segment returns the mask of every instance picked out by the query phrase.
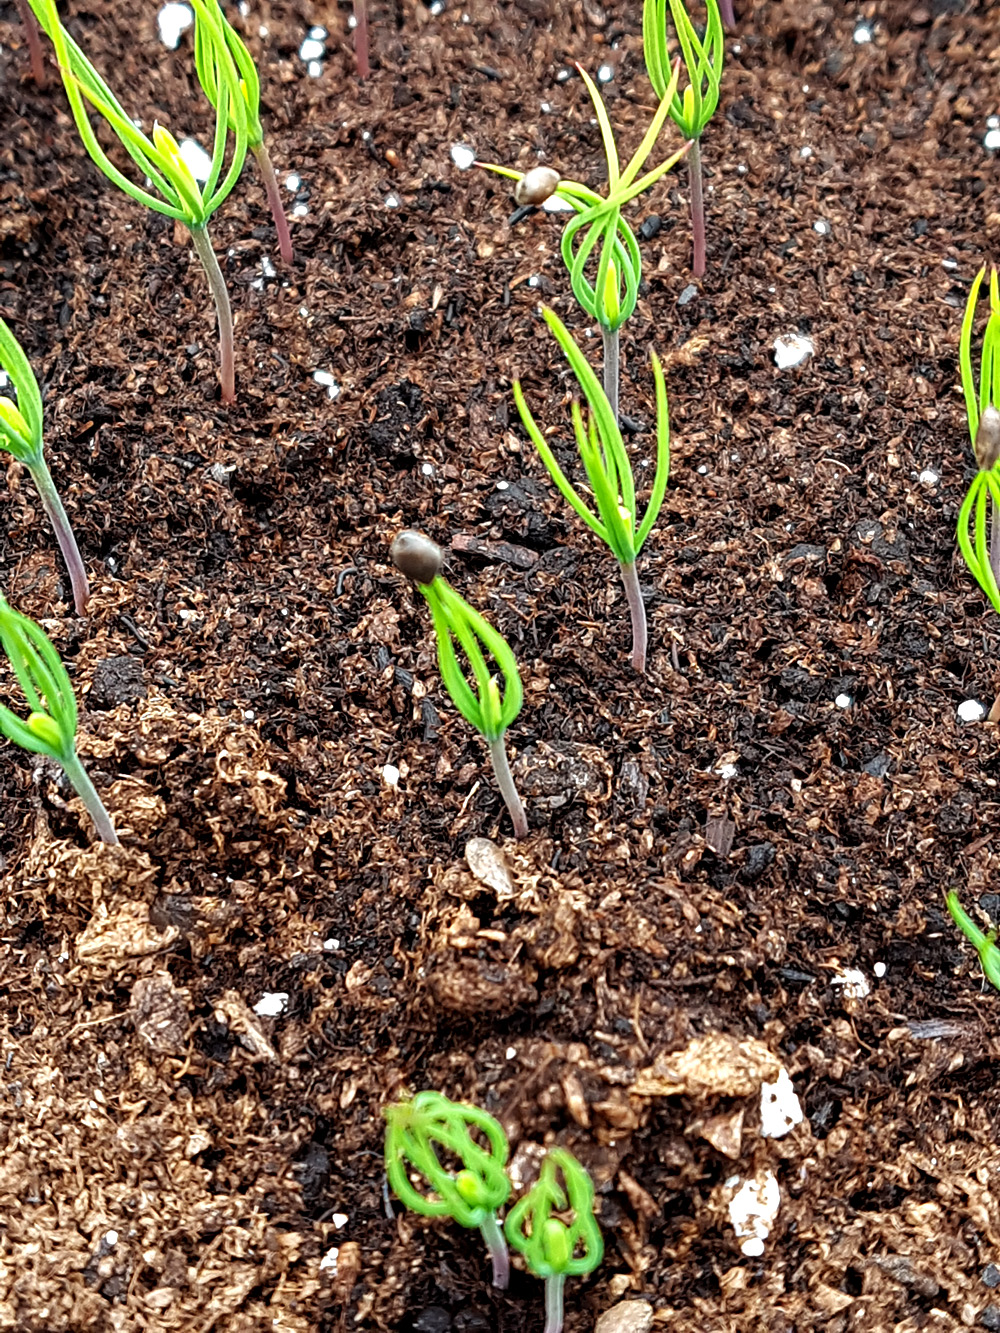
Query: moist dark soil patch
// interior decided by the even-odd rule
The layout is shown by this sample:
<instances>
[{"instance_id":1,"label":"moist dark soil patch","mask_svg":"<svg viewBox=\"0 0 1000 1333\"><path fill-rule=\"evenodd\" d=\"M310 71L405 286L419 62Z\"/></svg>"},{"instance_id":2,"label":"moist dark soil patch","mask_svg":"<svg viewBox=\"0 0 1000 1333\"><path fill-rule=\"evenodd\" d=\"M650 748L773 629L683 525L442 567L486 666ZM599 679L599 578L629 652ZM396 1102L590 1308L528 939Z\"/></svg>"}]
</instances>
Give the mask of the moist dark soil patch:
<instances>
[{"instance_id":1,"label":"moist dark soil patch","mask_svg":"<svg viewBox=\"0 0 1000 1333\"><path fill-rule=\"evenodd\" d=\"M0 3L0 305L44 383L49 454L95 586L91 615L75 620L61 563L26 474L8 466L0 543L2 588L55 639L82 696L81 750L123 836L120 854L96 846L78 804L48 764L1 747L0 1326L24 1330L398 1330L435 1333L541 1328L541 1285L521 1272L497 1294L477 1235L384 1209L381 1107L430 1086L490 1108L508 1128L518 1174L529 1178L541 1144L566 1143L594 1173L608 1256L597 1273L568 1285L567 1329L579 1333L620 1297L648 1299L659 1327L683 1330L1000 1328L996 998L945 916L945 888L996 909L998 730L957 722L960 701L996 695L997 624L955 553L954 522L972 464L957 385L957 331L969 283L1000 233L995 159L982 145L1000 76L995 4L756 4L730 45L722 108L707 133L709 275L690 292L684 168L643 200L645 286L626 337L623 400L636 459L654 451L650 346L663 357L671 403L673 467L665 509L640 563L653 645L646 679L629 670L627 612L611 559L567 512L516 425L509 384L519 374L541 421L567 432L569 380L536 310L546 298L585 336L558 255L558 219L540 213L510 227L511 198L497 179L453 168L453 143L505 164L548 162L599 185L599 138L572 60L612 67L605 96L630 151L653 102L642 68L638 5L535 1L373 7L374 76L361 88L352 76L344 6L250 0L246 29L261 64L267 129L281 179L296 173L295 268L285 270L251 169L212 227L237 308L238 406L218 404L213 326L203 278L180 235L108 187L80 150L60 94L34 88L13 6ZM533 831L514 846L480 744L441 691L425 605L387 563L390 538L412 524L448 547L451 580L515 645L527 701L510 737ZM205 137L186 35L175 57L157 41L155 5L71 3L70 27L137 116ZM761 1137L758 1092L666 1091L671 1057L721 1033L786 1066L806 1116L784 1139ZM727 1206L737 1184L771 1171L782 1201L761 1257L743 1254ZM506 848L510 891L473 876L464 851L475 836ZM816 351L796 370L775 367L774 338L797 331ZM309 77L297 51L312 23L331 30L319 77ZM284 1011L261 1018L253 1006L279 992Z\"/></svg>"}]
</instances>

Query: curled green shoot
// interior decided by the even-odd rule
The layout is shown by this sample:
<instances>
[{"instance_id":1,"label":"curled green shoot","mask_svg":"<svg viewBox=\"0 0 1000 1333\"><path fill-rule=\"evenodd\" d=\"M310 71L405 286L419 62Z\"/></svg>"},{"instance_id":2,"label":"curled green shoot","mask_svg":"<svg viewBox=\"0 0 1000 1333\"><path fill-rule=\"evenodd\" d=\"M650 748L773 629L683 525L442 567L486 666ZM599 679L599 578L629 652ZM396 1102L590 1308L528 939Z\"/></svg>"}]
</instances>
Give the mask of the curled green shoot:
<instances>
[{"instance_id":1,"label":"curled green shoot","mask_svg":"<svg viewBox=\"0 0 1000 1333\"><path fill-rule=\"evenodd\" d=\"M691 208L693 243L693 274L699 278L704 275L706 264L704 193L700 146L700 137L718 106L724 57L724 30L718 0L706 0L706 24L704 38L699 37L685 6L685 0L645 0L643 12L643 38L646 67L654 91L662 98L667 91L670 62L667 37L667 9L668 5L687 77L683 91L673 90L670 102L670 115L691 146L688 162L691 185Z\"/></svg>"},{"instance_id":2,"label":"curled green shoot","mask_svg":"<svg viewBox=\"0 0 1000 1333\"><path fill-rule=\"evenodd\" d=\"M472 1105L452 1102L440 1093L425 1090L408 1102L384 1108L386 1121L385 1158L387 1178L397 1198L411 1210L430 1217L448 1216L465 1228L479 1228L492 1258L494 1287L506 1288L509 1276L509 1256L497 1218L497 1211L508 1199L511 1187L505 1169L510 1149L501 1125L488 1113ZM454 1171L440 1159L443 1151L460 1170ZM485 1142L485 1146L473 1136L477 1131Z\"/></svg>"},{"instance_id":3,"label":"curled green shoot","mask_svg":"<svg viewBox=\"0 0 1000 1333\"><path fill-rule=\"evenodd\" d=\"M38 383L23 350L5 321L0 318L0 367L9 378L17 394L17 405L8 397L0 396L0 448L8 452L28 469L54 531L70 577L75 609L79 616L86 613L90 590L85 568L68 518L52 479L44 454L42 401Z\"/></svg>"},{"instance_id":4,"label":"curled green shoot","mask_svg":"<svg viewBox=\"0 0 1000 1333\"><path fill-rule=\"evenodd\" d=\"M267 148L260 116L260 81L254 60L245 44L227 20L217 0L205 0L217 27L222 33L240 77L240 87L246 107L247 145L257 163L278 237L280 254L285 263L292 264L294 256L290 233L275 172ZM219 70L218 47L212 32L196 16L194 36L194 50L196 70L203 92L213 107L218 111L221 86L224 96L225 80ZM237 127L231 114L228 127L235 135Z\"/></svg>"},{"instance_id":5,"label":"curled green shoot","mask_svg":"<svg viewBox=\"0 0 1000 1333\"><path fill-rule=\"evenodd\" d=\"M992 270L989 287L990 312L983 339L978 382L972 365L972 341L976 307L985 273L985 266L973 281L961 326L959 352L960 371L969 429L978 469L960 509L957 527L958 544L968 567L995 610L1000 613L1000 473L997 466L1000 459L1000 291L996 270ZM989 509L989 536L986 530Z\"/></svg>"},{"instance_id":6,"label":"curled green shoot","mask_svg":"<svg viewBox=\"0 0 1000 1333\"><path fill-rule=\"evenodd\" d=\"M552 310L543 307L543 316L563 351L590 408L590 420L585 423L578 401L573 403L572 416L577 449L594 499L592 507L567 477L528 408L519 381L512 390L522 423L559 491L583 521L609 547L619 564L631 615L633 640L632 665L638 672L645 672L648 634L646 617L635 561L658 516L668 485L670 460L668 403L662 368L656 354L651 355L657 406L657 459L652 487L643 518L639 521L633 472L618 424L606 394L575 340Z\"/></svg>"},{"instance_id":7,"label":"curled green shoot","mask_svg":"<svg viewBox=\"0 0 1000 1333\"><path fill-rule=\"evenodd\" d=\"M68 675L52 643L35 622L18 612L0 594L0 640L29 706L29 715L26 720L0 704L0 733L27 751L47 755L60 765L89 813L103 842L109 845L118 845L118 840L106 810L76 753L77 705Z\"/></svg>"},{"instance_id":8,"label":"curled green shoot","mask_svg":"<svg viewBox=\"0 0 1000 1333\"><path fill-rule=\"evenodd\" d=\"M567 224L561 240L561 253L575 297L583 310L601 326L604 348L604 381L607 398L617 419L619 384L619 330L635 309L641 277L641 255L636 237L622 214L623 207L648 189L677 164L690 147L687 143L661 163L643 172L662 131L676 93L680 71L679 61L664 87L658 107L638 149L623 170L620 165L615 138L600 91L584 70L577 66L592 101L601 134L607 169L608 192L605 197L579 182L555 176L549 193L569 204L578 215ZM476 164L516 182L515 196L533 173L522 173L493 164Z\"/></svg>"},{"instance_id":9,"label":"curled green shoot","mask_svg":"<svg viewBox=\"0 0 1000 1333\"><path fill-rule=\"evenodd\" d=\"M560 1333L563 1322L563 1290L566 1276L586 1274L594 1270L603 1258L603 1240L593 1211L594 1187L589 1174L567 1149L553 1148L545 1156L537 1183L510 1211L505 1222L505 1233L511 1249L523 1254L531 1272L546 1282L546 1333ZM553 1214L572 1212L568 1222ZM558 1182L561 1173L564 1185Z\"/></svg>"},{"instance_id":10,"label":"curled green shoot","mask_svg":"<svg viewBox=\"0 0 1000 1333\"><path fill-rule=\"evenodd\" d=\"M504 638L439 575L442 563L440 548L417 532L404 532L393 542L392 557L398 569L416 582L430 609L436 634L439 667L443 682L458 711L486 740L497 783L512 819L515 837L522 838L528 835L528 822L509 767L504 734L519 714L523 700L523 689L514 654ZM456 643L462 651L471 671L472 684L465 676L456 651ZM498 670L491 671L485 654L491 656ZM497 675L504 681L502 691Z\"/></svg>"},{"instance_id":11,"label":"curled green shoot","mask_svg":"<svg viewBox=\"0 0 1000 1333\"><path fill-rule=\"evenodd\" d=\"M248 145L248 113L238 71L218 19L205 0L190 0L201 29L214 46L216 78L224 90L225 114L217 108L212 159L206 181L197 182L172 134L155 122L150 138L135 126L106 83L60 23L54 0L29 0L35 15L53 44L75 124L89 155L105 176L133 200L188 227L196 253L205 270L216 308L219 322L222 401L235 402L235 381L232 315L226 285L207 231L207 222L233 189L242 169ZM136 184L111 161L100 144L89 118L88 105L105 121L131 159L149 181L148 187Z\"/></svg>"},{"instance_id":12,"label":"curled green shoot","mask_svg":"<svg viewBox=\"0 0 1000 1333\"><path fill-rule=\"evenodd\" d=\"M946 905L957 927L977 950L984 975L993 986L1000 991L1000 950L995 946L996 931L983 932L961 907L956 891L951 891L946 894Z\"/></svg>"}]
</instances>

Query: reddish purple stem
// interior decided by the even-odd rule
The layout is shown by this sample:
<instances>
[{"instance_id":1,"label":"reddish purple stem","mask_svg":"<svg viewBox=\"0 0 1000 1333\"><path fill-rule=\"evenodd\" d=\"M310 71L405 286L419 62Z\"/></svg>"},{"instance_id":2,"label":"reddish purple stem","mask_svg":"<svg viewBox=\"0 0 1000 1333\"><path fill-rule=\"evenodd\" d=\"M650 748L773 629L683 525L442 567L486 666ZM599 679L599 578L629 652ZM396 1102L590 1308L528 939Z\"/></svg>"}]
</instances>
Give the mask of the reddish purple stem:
<instances>
[{"instance_id":1,"label":"reddish purple stem","mask_svg":"<svg viewBox=\"0 0 1000 1333\"><path fill-rule=\"evenodd\" d=\"M688 156L691 196L691 212L693 243L693 257L692 270L695 277L703 278L706 268L705 215L703 189L703 176L699 141L695 139L692 143Z\"/></svg>"},{"instance_id":2,"label":"reddish purple stem","mask_svg":"<svg viewBox=\"0 0 1000 1333\"><path fill-rule=\"evenodd\" d=\"M355 51L357 72L359 79L367 79L370 75L369 50L369 31L367 7L367 0L354 0L355 34Z\"/></svg>"},{"instance_id":3,"label":"reddish purple stem","mask_svg":"<svg viewBox=\"0 0 1000 1333\"><path fill-rule=\"evenodd\" d=\"M28 465L45 511L52 525L70 577L76 613L80 616L85 616L90 593L88 580L79 550L67 516L44 459L40 457L38 462Z\"/></svg>"},{"instance_id":4,"label":"reddish purple stem","mask_svg":"<svg viewBox=\"0 0 1000 1333\"><path fill-rule=\"evenodd\" d=\"M719 0L720 13L724 24L731 30L735 28L736 22L733 6L733 0Z\"/></svg>"},{"instance_id":5,"label":"reddish purple stem","mask_svg":"<svg viewBox=\"0 0 1000 1333\"><path fill-rule=\"evenodd\" d=\"M262 177L268 202L277 233L281 258L286 264L291 265L294 257L291 237L276 175L263 139L260 144L252 149Z\"/></svg>"},{"instance_id":6,"label":"reddish purple stem","mask_svg":"<svg viewBox=\"0 0 1000 1333\"><path fill-rule=\"evenodd\" d=\"M45 89L48 83L38 25L33 13L26 0L14 0L25 31L33 78L39 89Z\"/></svg>"}]
</instances>

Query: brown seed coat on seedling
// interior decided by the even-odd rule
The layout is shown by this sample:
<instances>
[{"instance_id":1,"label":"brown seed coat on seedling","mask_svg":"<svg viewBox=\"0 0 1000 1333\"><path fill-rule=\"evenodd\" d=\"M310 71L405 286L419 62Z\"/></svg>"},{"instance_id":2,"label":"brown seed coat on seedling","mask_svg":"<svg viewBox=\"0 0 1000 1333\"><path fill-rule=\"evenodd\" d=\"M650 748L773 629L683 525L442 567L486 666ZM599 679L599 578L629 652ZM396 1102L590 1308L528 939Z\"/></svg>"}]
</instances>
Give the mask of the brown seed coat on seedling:
<instances>
[{"instance_id":1,"label":"brown seed coat on seedling","mask_svg":"<svg viewBox=\"0 0 1000 1333\"><path fill-rule=\"evenodd\" d=\"M975 438L974 450L977 463L981 471L990 471L1000 458L1000 412L992 406L987 406L981 414Z\"/></svg>"},{"instance_id":2,"label":"brown seed coat on seedling","mask_svg":"<svg viewBox=\"0 0 1000 1333\"><path fill-rule=\"evenodd\" d=\"M397 569L406 576L420 584L429 585L440 574L443 563L442 551L434 542L422 534L412 530L406 530L397 536L391 546L390 555Z\"/></svg>"},{"instance_id":3,"label":"brown seed coat on seedling","mask_svg":"<svg viewBox=\"0 0 1000 1333\"><path fill-rule=\"evenodd\" d=\"M559 183L560 176L552 167L539 166L530 170L515 184L514 197L517 204L523 206L538 206L545 202L555 191Z\"/></svg>"}]
</instances>

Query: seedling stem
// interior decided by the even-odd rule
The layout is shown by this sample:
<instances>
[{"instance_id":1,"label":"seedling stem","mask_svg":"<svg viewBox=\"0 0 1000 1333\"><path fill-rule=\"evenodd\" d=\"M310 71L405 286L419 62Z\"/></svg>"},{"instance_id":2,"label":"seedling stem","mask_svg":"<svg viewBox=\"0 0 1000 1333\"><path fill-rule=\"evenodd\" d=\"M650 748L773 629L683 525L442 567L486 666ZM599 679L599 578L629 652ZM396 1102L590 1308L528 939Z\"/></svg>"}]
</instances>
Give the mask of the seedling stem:
<instances>
[{"instance_id":1,"label":"seedling stem","mask_svg":"<svg viewBox=\"0 0 1000 1333\"><path fill-rule=\"evenodd\" d=\"M695 277L703 277L706 269L706 245L702 163L700 149L700 140L696 138L692 143L687 159L691 186L691 207L693 250L692 271Z\"/></svg>"},{"instance_id":2,"label":"seedling stem","mask_svg":"<svg viewBox=\"0 0 1000 1333\"><path fill-rule=\"evenodd\" d=\"M546 1320L544 1333L559 1333L563 1326L564 1314L564 1301L565 1273L554 1273L545 1278L545 1304Z\"/></svg>"},{"instance_id":3,"label":"seedling stem","mask_svg":"<svg viewBox=\"0 0 1000 1333\"><path fill-rule=\"evenodd\" d=\"M601 324L603 343L603 377L604 389L616 421L619 421L620 350L619 328L612 329Z\"/></svg>"},{"instance_id":4,"label":"seedling stem","mask_svg":"<svg viewBox=\"0 0 1000 1333\"><path fill-rule=\"evenodd\" d=\"M355 22L354 42L357 74L359 79L364 80L370 76L369 50L369 31L367 7L367 0L354 0L353 10Z\"/></svg>"},{"instance_id":5,"label":"seedling stem","mask_svg":"<svg viewBox=\"0 0 1000 1333\"><path fill-rule=\"evenodd\" d=\"M498 788L506 804L512 820L515 837L519 839L528 836L529 828L523 804L517 791L510 768L503 735L501 735L488 742L489 753Z\"/></svg>"},{"instance_id":6,"label":"seedling stem","mask_svg":"<svg viewBox=\"0 0 1000 1333\"><path fill-rule=\"evenodd\" d=\"M219 331L221 399L223 403L230 404L235 402L234 332L231 308L225 281L207 230L206 225L189 229L194 249L205 271L217 313Z\"/></svg>"},{"instance_id":7,"label":"seedling stem","mask_svg":"<svg viewBox=\"0 0 1000 1333\"><path fill-rule=\"evenodd\" d=\"M34 482L46 514L51 523L70 578L76 615L85 616L90 594L89 584L80 553L65 510L54 484L43 456L39 456L36 462L26 464Z\"/></svg>"},{"instance_id":8,"label":"seedling stem","mask_svg":"<svg viewBox=\"0 0 1000 1333\"><path fill-rule=\"evenodd\" d=\"M26 36L33 78L38 88L44 91L48 83L38 25L30 8L27 0L15 0L16 5Z\"/></svg>"}]
</instances>

